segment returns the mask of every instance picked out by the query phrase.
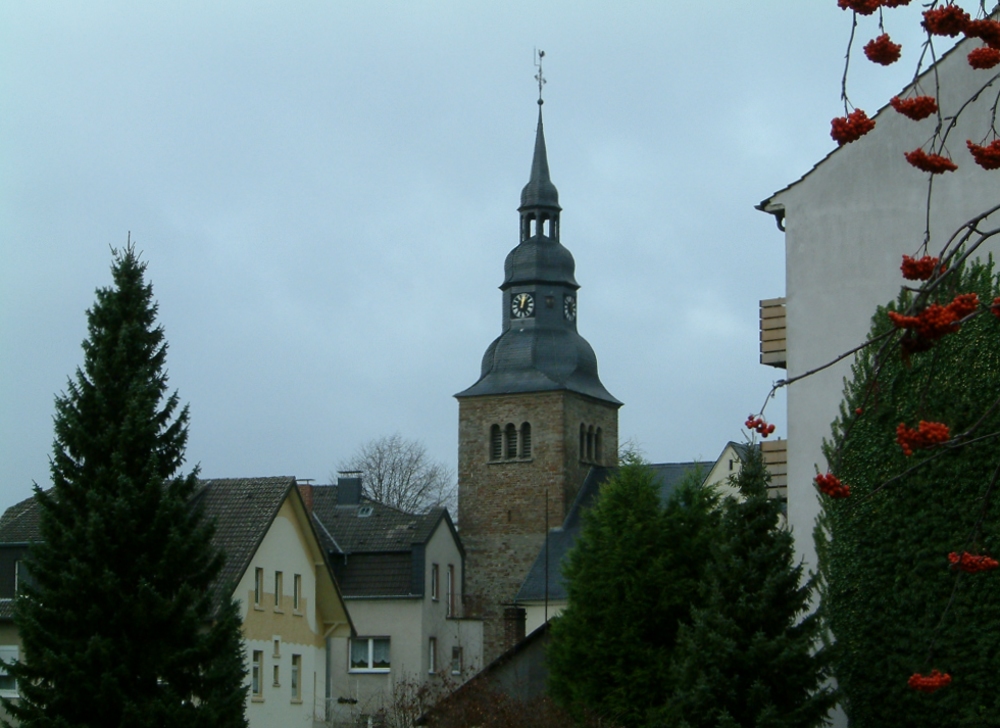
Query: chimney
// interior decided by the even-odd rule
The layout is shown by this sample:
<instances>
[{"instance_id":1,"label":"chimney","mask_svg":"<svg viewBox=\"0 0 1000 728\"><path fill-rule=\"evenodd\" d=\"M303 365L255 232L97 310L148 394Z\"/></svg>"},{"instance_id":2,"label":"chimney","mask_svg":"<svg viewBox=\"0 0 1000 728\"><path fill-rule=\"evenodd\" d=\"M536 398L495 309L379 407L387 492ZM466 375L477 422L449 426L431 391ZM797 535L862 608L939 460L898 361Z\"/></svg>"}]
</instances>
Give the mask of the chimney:
<instances>
[{"instance_id":1,"label":"chimney","mask_svg":"<svg viewBox=\"0 0 1000 728\"><path fill-rule=\"evenodd\" d=\"M304 503L306 509L309 514L313 513L313 487L310 479L303 479L301 480L297 480L297 487Z\"/></svg>"},{"instance_id":2,"label":"chimney","mask_svg":"<svg viewBox=\"0 0 1000 728\"><path fill-rule=\"evenodd\" d=\"M504 625L503 650L505 651L513 647L525 639L526 633L526 609L514 606L504 607L503 614Z\"/></svg>"},{"instance_id":3,"label":"chimney","mask_svg":"<svg viewBox=\"0 0 1000 728\"><path fill-rule=\"evenodd\" d=\"M355 506L359 505L362 491L362 480L360 471L343 471L338 475L337 502L337 506Z\"/></svg>"}]
</instances>

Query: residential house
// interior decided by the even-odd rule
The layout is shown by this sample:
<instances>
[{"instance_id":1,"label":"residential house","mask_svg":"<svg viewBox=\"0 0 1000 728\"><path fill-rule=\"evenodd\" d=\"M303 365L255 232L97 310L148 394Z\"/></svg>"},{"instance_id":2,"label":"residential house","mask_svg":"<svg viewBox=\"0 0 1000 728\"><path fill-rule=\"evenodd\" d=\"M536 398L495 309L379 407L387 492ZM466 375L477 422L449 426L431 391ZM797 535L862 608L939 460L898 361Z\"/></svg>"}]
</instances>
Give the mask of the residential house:
<instances>
[{"instance_id":1,"label":"residential house","mask_svg":"<svg viewBox=\"0 0 1000 728\"><path fill-rule=\"evenodd\" d=\"M376 715L402 693L425 687L432 691L443 690L463 681L482 667L482 621L464 618L463 603L465 575L463 546L447 509L437 507L424 514L409 514L363 496L361 478L341 477L337 484L310 488L314 520L357 631L351 639L333 644L330 667L347 677L334 699L334 717L340 721Z\"/></svg>"},{"instance_id":2,"label":"residential house","mask_svg":"<svg viewBox=\"0 0 1000 728\"><path fill-rule=\"evenodd\" d=\"M193 500L203 502L206 516L217 522L213 543L226 554L225 566L216 584L236 586L230 594L240 602L249 684L247 714L251 727L322 724L326 720L328 699L335 689L330 682L328 655L332 645L346 644L352 633L351 619L294 477L203 480ZM31 543L39 538L38 520L39 509L33 497L9 508L0 519L0 658L20 657L21 644L12 620L13 601L21 571L20 564ZM8 696L16 696L16 685L0 677L0 689Z\"/></svg>"},{"instance_id":3,"label":"residential house","mask_svg":"<svg viewBox=\"0 0 1000 728\"><path fill-rule=\"evenodd\" d=\"M903 153L924 146L934 131L935 117L916 123L886 105L873 115L876 128L858 140L834 150L798 180L765 199L757 208L774 216L784 239L785 295L761 301L761 363L786 369L786 378L795 378L830 362L864 341L876 307L896 298L903 282L900 271L902 256L918 254L924 232L929 176L908 165ZM821 447L838 412L845 378L850 376L851 357L796 382L787 388L787 460L788 516L796 541L796 551L810 569L816 566L813 530L820 499L812 482L816 472L828 469ZM956 121L947 144L959 170L935 179L929 214L932 256L961 224L997 204L997 173L981 169L965 149L967 138L977 143L990 135L996 95L994 87L967 106ZM992 77L992 71L972 70L965 57L980 41L962 41L913 83L897 93L901 99L917 93L932 94L939 83L941 111L947 120Z\"/></svg>"}]
</instances>

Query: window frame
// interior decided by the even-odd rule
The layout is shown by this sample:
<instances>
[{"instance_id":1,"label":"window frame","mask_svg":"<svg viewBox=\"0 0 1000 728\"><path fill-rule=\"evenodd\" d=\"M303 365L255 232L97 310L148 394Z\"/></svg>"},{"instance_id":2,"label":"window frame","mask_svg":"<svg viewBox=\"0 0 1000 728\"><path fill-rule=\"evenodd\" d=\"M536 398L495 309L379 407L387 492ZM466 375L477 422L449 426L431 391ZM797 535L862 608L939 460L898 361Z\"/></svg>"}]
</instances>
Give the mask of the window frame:
<instances>
[{"instance_id":1,"label":"window frame","mask_svg":"<svg viewBox=\"0 0 1000 728\"><path fill-rule=\"evenodd\" d=\"M9 665L19 660L19 647L16 645L0 645L0 677L11 679L8 670ZM7 698L15 698L19 697L19 693L16 678L13 682L13 687L0 687L0 696Z\"/></svg>"},{"instance_id":2,"label":"window frame","mask_svg":"<svg viewBox=\"0 0 1000 728\"><path fill-rule=\"evenodd\" d=\"M292 654L291 659L290 688L292 702L302 702L302 687L301 683L302 675L302 658L301 654Z\"/></svg>"},{"instance_id":3,"label":"window frame","mask_svg":"<svg viewBox=\"0 0 1000 728\"><path fill-rule=\"evenodd\" d=\"M300 613L301 605L301 598L302 578L301 574L293 574L293 612Z\"/></svg>"},{"instance_id":4,"label":"window frame","mask_svg":"<svg viewBox=\"0 0 1000 728\"><path fill-rule=\"evenodd\" d=\"M388 636L366 636L362 637L350 638L348 642L348 673L378 673L383 674L391 672L391 666L392 662L391 653L391 638ZM388 644L388 666L384 667L374 667L374 651L376 642L384 642ZM354 667L353 661L354 644L363 642L367 644L367 667Z\"/></svg>"},{"instance_id":5,"label":"window frame","mask_svg":"<svg viewBox=\"0 0 1000 728\"><path fill-rule=\"evenodd\" d=\"M432 636L428 641L428 674L435 674L437 670L436 661L436 649L437 643L436 638Z\"/></svg>"},{"instance_id":6,"label":"window frame","mask_svg":"<svg viewBox=\"0 0 1000 728\"><path fill-rule=\"evenodd\" d=\"M264 660L264 654L263 650L253 650L251 664L251 698L258 700L263 700L263 682Z\"/></svg>"},{"instance_id":7,"label":"window frame","mask_svg":"<svg viewBox=\"0 0 1000 728\"><path fill-rule=\"evenodd\" d=\"M450 618L456 616L454 565L448 563L448 568L446 576L447 611L445 616Z\"/></svg>"},{"instance_id":8,"label":"window frame","mask_svg":"<svg viewBox=\"0 0 1000 728\"><path fill-rule=\"evenodd\" d=\"M438 563L432 563L431 569L430 586L430 596L432 601L439 601L440 595L439 582L440 578L439 567Z\"/></svg>"},{"instance_id":9,"label":"window frame","mask_svg":"<svg viewBox=\"0 0 1000 728\"><path fill-rule=\"evenodd\" d=\"M263 585L264 569L256 566L254 574L254 607L258 609L262 608L261 604L263 595Z\"/></svg>"},{"instance_id":10,"label":"window frame","mask_svg":"<svg viewBox=\"0 0 1000 728\"><path fill-rule=\"evenodd\" d=\"M452 657L450 671L452 676L458 676L462 674L463 666L463 653L462 646L457 645L452 647Z\"/></svg>"},{"instance_id":11,"label":"window frame","mask_svg":"<svg viewBox=\"0 0 1000 728\"><path fill-rule=\"evenodd\" d=\"M283 594L283 572L279 570L275 571L274 585L275 589L274 598L274 612L281 612L281 601Z\"/></svg>"}]
</instances>

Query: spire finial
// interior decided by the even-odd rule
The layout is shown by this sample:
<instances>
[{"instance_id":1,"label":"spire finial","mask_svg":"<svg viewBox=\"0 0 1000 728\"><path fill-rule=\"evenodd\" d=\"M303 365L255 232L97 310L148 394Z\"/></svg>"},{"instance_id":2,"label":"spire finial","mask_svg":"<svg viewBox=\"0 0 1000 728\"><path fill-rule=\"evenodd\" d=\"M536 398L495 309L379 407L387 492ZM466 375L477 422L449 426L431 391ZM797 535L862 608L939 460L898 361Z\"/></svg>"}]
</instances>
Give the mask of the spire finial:
<instances>
[{"instance_id":1,"label":"spire finial","mask_svg":"<svg viewBox=\"0 0 1000 728\"><path fill-rule=\"evenodd\" d=\"M540 107L544 102L542 97L543 87L547 80L543 77L542 60L545 55L544 50L535 49L535 56L534 65L538 68L538 72L534 77L538 84L539 93L538 104Z\"/></svg>"}]
</instances>

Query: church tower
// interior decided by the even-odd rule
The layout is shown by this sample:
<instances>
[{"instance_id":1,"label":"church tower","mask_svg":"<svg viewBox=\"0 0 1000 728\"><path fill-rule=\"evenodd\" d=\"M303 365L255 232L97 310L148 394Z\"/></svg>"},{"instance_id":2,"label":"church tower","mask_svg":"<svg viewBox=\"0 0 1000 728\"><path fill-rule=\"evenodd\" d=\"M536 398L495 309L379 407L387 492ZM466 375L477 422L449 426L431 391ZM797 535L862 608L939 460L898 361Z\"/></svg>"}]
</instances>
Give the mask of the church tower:
<instances>
[{"instance_id":1,"label":"church tower","mask_svg":"<svg viewBox=\"0 0 1000 728\"><path fill-rule=\"evenodd\" d=\"M513 643L512 621L518 618L513 599L544 543L547 527L559 526L592 465L616 464L618 445L618 409L622 404L607 391L599 379L596 356L588 342L577 333L577 285L573 255L560 243L560 211L557 189L550 179L539 98L539 112L530 179L521 192L519 243L506 257L502 290L502 333L485 351L479 381L455 396L459 401L459 522L466 553L466 612L484 618L484 659L486 664Z\"/></svg>"}]
</instances>

